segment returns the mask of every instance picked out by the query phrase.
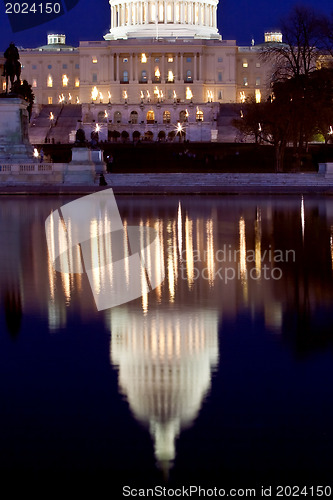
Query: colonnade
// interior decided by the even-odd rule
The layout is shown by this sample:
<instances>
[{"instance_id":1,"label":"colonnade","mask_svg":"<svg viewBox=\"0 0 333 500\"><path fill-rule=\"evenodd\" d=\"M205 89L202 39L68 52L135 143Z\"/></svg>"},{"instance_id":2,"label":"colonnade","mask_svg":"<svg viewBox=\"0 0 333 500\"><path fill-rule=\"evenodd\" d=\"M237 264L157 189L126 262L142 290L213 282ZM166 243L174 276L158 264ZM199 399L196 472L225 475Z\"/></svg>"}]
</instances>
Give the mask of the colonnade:
<instances>
[{"instance_id":1,"label":"colonnade","mask_svg":"<svg viewBox=\"0 0 333 500\"><path fill-rule=\"evenodd\" d=\"M111 28L115 28L123 26L160 23L169 24L189 24L217 28L217 5L209 1L180 1L176 2L168 1L148 1L133 1L125 2L117 0L111 3Z\"/></svg>"}]
</instances>

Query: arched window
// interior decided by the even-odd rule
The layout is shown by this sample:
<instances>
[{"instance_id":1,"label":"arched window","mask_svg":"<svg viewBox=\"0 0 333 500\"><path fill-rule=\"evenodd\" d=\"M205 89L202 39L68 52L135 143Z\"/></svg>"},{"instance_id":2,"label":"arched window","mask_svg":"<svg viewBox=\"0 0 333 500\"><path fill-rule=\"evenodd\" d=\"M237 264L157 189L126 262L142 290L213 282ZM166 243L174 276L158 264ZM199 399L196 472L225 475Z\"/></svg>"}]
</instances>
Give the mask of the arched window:
<instances>
[{"instance_id":1,"label":"arched window","mask_svg":"<svg viewBox=\"0 0 333 500\"><path fill-rule=\"evenodd\" d=\"M183 111L180 111L179 115L179 119L180 123L186 122L187 121L187 117L188 115L186 111L185 110L181 110Z\"/></svg>"},{"instance_id":2,"label":"arched window","mask_svg":"<svg viewBox=\"0 0 333 500\"><path fill-rule=\"evenodd\" d=\"M187 82L192 81L192 74L191 70L187 70L186 75L186 80L189 81Z\"/></svg>"},{"instance_id":3,"label":"arched window","mask_svg":"<svg viewBox=\"0 0 333 500\"><path fill-rule=\"evenodd\" d=\"M105 111L101 111L99 112L98 113L98 117L97 119L98 123L103 123L107 122L107 117Z\"/></svg>"},{"instance_id":4,"label":"arched window","mask_svg":"<svg viewBox=\"0 0 333 500\"><path fill-rule=\"evenodd\" d=\"M164 111L163 114L163 123L170 123L171 119L171 113L168 111Z\"/></svg>"},{"instance_id":5,"label":"arched window","mask_svg":"<svg viewBox=\"0 0 333 500\"><path fill-rule=\"evenodd\" d=\"M196 121L198 122L202 122L204 118L204 115L202 111L198 109L196 113Z\"/></svg>"},{"instance_id":6,"label":"arched window","mask_svg":"<svg viewBox=\"0 0 333 500\"><path fill-rule=\"evenodd\" d=\"M147 123L154 123L155 121L155 115L153 110L149 110L147 113L146 119L147 117Z\"/></svg>"},{"instance_id":7,"label":"arched window","mask_svg":"<svg viewBox=\"0 0 333 500\"><path fill-rule=\"evenodd\" d=\"M126 69L124 72L123 70L123 74L122 83L128 83L129 79L128 72Z\"/></svg>"},{"instance_id":8,"label":"arched window","mask_svg":"<svg viewBox=\"0 0 333 500\"><path fill-rule=\"evenodd\" d=\"M141 80L139 81L143 82L147 82L147 71L145 70L144 69L141 73Z\"/></svg>"},{"instance_id":9,"label":"arched window","mask_svg":"<svg viewBox=\"0 0 333 500\"><path fill-rule=\"evenodd\" d=\"M122 117L121 112L119 111L115 111L114 116L114 123L121 123Z\"/></svg>"},{"instance_id":10,"label":"arched window","mask_svg":"<svg viewBox=\"0 0 333 500\"><path fill-rule=\"evenodd\" d=\"M130 120L131 124L137 124L138 122L138 113L136 111L132 111L130 114Z\"/></svg>"}]
</instances>

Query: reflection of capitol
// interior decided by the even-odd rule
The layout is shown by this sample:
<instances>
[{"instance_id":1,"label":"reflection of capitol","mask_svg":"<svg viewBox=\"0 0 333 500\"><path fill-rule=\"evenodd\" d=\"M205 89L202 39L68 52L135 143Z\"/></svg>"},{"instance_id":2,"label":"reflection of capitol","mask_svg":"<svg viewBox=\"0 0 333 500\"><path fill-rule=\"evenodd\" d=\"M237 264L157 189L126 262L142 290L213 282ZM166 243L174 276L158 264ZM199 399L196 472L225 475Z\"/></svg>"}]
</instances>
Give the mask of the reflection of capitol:
<instances>
[{"instance_id":1,"label":"reflection of capitol","mask_svg":"<svg viewBox=\"0 0 333 500\"><path fill-rule=\"evenodd\" d=\"M119 368L119 386L127 398L135 417L143 423L148 423L150 432L153 437L156 457L162 467L167 470L175 456L175 441L182 429L190 425L197 416L211 383L211 373L218 361L218 316L215 311L190 309L179 312L168 310L150 310L146 316L139 312L131 312L124 308L117 308L110 311L111 343L111 362Z\"/></svg>"}]
</instances>

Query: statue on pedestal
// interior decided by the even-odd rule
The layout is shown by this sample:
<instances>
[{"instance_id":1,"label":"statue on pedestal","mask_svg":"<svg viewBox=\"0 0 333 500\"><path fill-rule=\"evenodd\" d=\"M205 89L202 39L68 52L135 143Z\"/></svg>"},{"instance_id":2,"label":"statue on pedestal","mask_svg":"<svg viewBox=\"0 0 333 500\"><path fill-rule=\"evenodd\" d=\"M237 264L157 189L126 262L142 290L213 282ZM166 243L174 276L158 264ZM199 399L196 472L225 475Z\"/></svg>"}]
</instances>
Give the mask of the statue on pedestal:
<instances>
[{"instance_id":1,"label":"statue on pedestal","mask_svg":"<svg viewBox=\"0 0 333 500\"><path fill-rule=\"evenodd\" d=\"M4 56L6 60L4 66L4 74L2 75L6 77L6 93L8 93L8 81L10 80L12 86L13 86L15 79L20 83L21 68L21 64L19 60L20 58L19 53L17 48L12 41L9 46L4 53Z\"/></svg>"}]
</instances>

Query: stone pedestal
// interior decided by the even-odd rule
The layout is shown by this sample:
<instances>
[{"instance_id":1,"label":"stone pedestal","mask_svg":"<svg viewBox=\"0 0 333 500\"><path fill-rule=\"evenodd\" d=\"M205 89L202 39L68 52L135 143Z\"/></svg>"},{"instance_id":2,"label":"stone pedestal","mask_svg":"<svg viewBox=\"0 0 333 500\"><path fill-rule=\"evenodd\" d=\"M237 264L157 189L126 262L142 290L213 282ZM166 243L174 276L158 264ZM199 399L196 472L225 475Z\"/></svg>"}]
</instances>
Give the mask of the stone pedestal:
<instances>
[{"instance_id":1,"label":"stone pedestal","mask_svg":"<svg viewBox=\"0 0 333 500\"><path fill-rule=\"evenodd\" d=\"M95 165L95 169L97 174L104 173L102 174L106 173L106 165L103 159L102 151L99 149L95 150L91 150L91 158L93 162Z\"/></svg>"},{"instance_id":2,"label":"stone pedestal","mask_svg":"<svg viewBox=\"0 0 333 500\"><path fill-rule=\"evenodd\" d=\"M29 141L28 128L29 121L27 108L28 103L20 97L10 97L10 95L5 97L0 97L0 162L12 163L25 162L31 162L33 158L33 148Z\"/></svg>"},{"instance_id":3,"label":"stone pedestal","mask_svg":"<svg viewBox=\"0 0 333 500\"><path fill-rule=\"evenodd\" d=\"M96 173L95 164L92 160L91 154L91 150L85 147L72 147L72 160L69 164L64 175L64 183L67 184L83 185L90 184L94 183Z\"/></svg>"}]
</instances>

